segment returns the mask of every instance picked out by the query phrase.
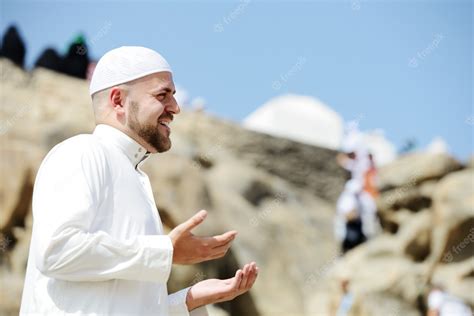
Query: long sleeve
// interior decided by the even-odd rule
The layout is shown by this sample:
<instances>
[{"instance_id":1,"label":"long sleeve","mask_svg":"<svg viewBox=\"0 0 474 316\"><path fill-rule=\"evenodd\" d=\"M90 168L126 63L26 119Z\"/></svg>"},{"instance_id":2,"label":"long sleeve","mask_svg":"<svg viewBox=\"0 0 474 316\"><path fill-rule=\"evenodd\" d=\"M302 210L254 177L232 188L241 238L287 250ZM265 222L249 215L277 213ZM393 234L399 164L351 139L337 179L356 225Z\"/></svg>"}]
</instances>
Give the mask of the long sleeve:
<instances>
[{"instance_id":1,"label":"long sleeve","mask_svg":"<svg viewBox=\"0 0 474 316\"><path fill-rule=\"evenodd\" d=\"M123 240L118 240L101 230L90 231L91 224L96 216L113 216L112 210L99 211L104 195L110 188L107 160L102 148L90 138L78 137L75 140L60 144L48 154L41 167L36 180L33 199L35 240L34 241L36 267L46 276L69 281L98 281L120 279L166 283L171 269L173 253L172 241L165 235L139 235Z\"/></svg>"},{"instance_id":2,"label":"long sleeve","mask_svg":"<svg viewBox=\"0 0 474 316\"><path fill-rule=\"evenodd\" d=\"M168 295L169 316L209 316L206 307L204 306L197 308L190 312L189 312L187 308L186 301L187 292L189 291L190 287L189 287L172 294Z\"/></svg>"}]
</instances>

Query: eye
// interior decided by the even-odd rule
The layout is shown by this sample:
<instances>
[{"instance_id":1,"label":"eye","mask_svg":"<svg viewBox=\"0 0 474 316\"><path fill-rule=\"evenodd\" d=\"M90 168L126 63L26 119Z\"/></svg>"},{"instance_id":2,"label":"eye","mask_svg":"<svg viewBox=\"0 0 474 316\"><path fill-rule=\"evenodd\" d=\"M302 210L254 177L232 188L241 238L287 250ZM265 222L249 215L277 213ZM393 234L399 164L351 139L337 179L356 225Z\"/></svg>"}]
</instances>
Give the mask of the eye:
<instances>
[{"instance_id":1,"label":"eye","mask_svg":"<svg viewBox=\"0 0 474 316\"><path fill-rule=\"evenodd\" d=\"M155 97L159 100L164 100L166 96L166 93L159 93L161 94L157 94Z\"/></svg>"}]
</instances>

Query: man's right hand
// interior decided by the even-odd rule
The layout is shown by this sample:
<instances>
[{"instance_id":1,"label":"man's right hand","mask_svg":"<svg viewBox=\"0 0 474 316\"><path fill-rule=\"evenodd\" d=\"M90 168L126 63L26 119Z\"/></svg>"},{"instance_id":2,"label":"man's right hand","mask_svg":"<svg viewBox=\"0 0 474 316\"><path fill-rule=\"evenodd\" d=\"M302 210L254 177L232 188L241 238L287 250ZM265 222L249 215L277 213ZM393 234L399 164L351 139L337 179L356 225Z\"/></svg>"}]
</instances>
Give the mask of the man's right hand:
<instances>
[{"instance_id":1,"label":"man's right hand","mask_svg":"<svg viewBox=\"0 0 474 316\"><path fill-rule=\"evenodd\" d=\"M203 222L207 215L206 211L202 210L185 222L174 228L168 235L171 239L174 248L173 257L173 263L178 264L193 264L205 261L219 258L224 256L230 247L237 233L236 231L230 231L220 235L209 237L198 237L191 233L192 228L193 229Z\"/></svg>"}]
</instances>

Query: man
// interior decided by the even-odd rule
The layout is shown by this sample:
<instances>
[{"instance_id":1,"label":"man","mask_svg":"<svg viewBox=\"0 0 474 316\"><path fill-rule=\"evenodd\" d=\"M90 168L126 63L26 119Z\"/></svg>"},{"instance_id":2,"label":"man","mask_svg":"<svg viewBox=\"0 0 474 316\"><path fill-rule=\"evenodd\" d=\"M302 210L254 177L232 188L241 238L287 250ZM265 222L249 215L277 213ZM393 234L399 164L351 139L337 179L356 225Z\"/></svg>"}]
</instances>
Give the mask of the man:
<instances>
[{"instance_id":1,"label":"man","mask_svg":"<svg viewBox=\"0 0 474 316\"><path fill-rule=\"evenodd\" d=\"M367 238L363 230L363 222L362 224L363 211L360 205L360 198L362 187L360 183L355 179L351 179L345 184L344 189L337 201L336 206L335 229L335 236L338 241L341 242L341 252L344 254L367 240Z\"/></svg>"},{"instance_id":2,"label":"man","mask_svg":"<svg viewBox=\"0 0 474 316\"><path fill-rule=\"evenodd\" d=\"M35 183L33 198L33 226L30 250L20 315L207 315L204 305L229 300L248 291L255 281L258 271L255 263L247 264L228 280L205 280L169 296L166 287L172 264L192 264L224 256L236 235L235 230L211 237L197 237L190 232L206 218L206 211L199 212L165 236L147 175L140 168L150 154L167 151L171 146L169 125L180 110L173 95L175 90L170 67L164 58L155 51L142 47L120 47L107 53L99 60L91 81L90 90L97 126L92 134L75 136L55 146L42 161Z\"/></svg>"},{"instance_id":3,"label":"man","mask_svg":"<svg viewBox=\"0 0 474 316\"><path fill-rule=\"evenodd\" d=\"M379 229L376 204L374 199L377 194L375 184L376 170L372 155L369 153L366 142L361 132L359 131L355 122L350 122L346 129L346 133L341 146L344 152L337 155L336 159L339 165L350 172L350 178L346 183L343 191L337 201L337 211L335 219L335 235L336 239L342 242L342 252L344 253L362 243L376 234Z\"/></svg>"}]
</instances>

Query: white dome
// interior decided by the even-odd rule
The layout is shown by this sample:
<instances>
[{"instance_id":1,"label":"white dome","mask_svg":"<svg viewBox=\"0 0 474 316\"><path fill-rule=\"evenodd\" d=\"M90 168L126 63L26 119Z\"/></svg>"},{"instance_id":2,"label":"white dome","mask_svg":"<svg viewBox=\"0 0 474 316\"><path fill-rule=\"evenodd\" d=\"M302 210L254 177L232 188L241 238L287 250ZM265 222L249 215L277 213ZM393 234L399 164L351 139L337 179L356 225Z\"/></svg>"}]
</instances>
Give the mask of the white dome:
<instances>
[{"instance_id":1,"label":"white dome","mask_svg":"<svg viewBox=\"0 0 474 316\"><path fill-rule=\"evenodd\" d=\"M243 126L252 130L309 144L334 149L338 149L341 143L343 135L343 121L339 114L313 97L296 95L284 95L272 99L256 110L243 120Z\"/></svg>"},{"instance_id":2,"label":"white dome","mask_svg":"<svg viewBox=\"0 0 474 316\"><path fill-rule=\"evenodd\" d=\"M426 150L427 152L434 153L439 153L448 154L450 150L449 151L449 147L445 140L441 137L436 137L427 145Z\"/></svg>"}]
</instances>

